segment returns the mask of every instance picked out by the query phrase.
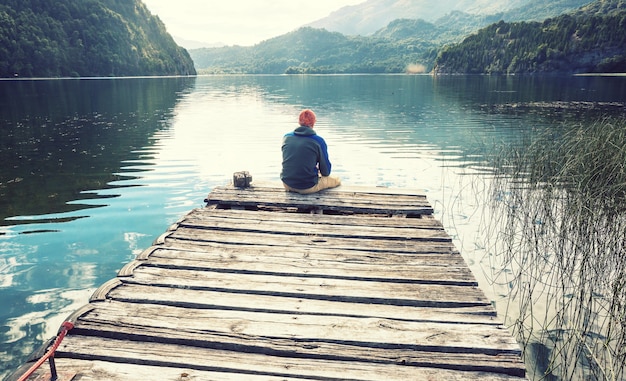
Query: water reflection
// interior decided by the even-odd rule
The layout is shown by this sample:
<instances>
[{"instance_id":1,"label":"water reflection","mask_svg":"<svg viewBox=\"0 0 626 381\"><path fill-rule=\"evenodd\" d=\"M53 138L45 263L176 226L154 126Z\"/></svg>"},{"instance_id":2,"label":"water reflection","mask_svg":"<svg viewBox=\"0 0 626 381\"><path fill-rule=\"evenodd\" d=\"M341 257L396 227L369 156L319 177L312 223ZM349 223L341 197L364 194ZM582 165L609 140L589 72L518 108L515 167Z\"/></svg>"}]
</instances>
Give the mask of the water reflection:
<instances>
[{"instance_id":1,"label":"water reflection","mask_svg":"<svg viewBox=\"0 0 626 381\"><path fill-rule=\"evenodd\" d=\"M88 190L99 190L114 187L113 182L128 178L120 163L139 158L133 151L150 144L150 137L158 130L167 126L167 118L181 92L189 88L191 79L155 79L149 80L128 79L116 80L4 81L0 83L0 119L2 126L0 133L0 160L3 164L0 174L0 225L53 221L57 218L74 219L85 215L67 216L70 212L107 204L80 203L81 200L99 199L114 196L103 196ZM66 217L50 215L59 213Z\"/></svg>"},{"instance_id":2,"label":"water reflection","mask_svg":"<svg viewBox=\"0 0 626 381\"><path fill-rule=\"evenodd\" d=\"M133 182L153 166L155 135L171 127L171 117L178 100L193 89L195 78L10 81L0 81L0 217L0 336L1 378L11 369L15 369L33 350L56 331L64 318L85 302L96 287L113 276L123 263L131 259L132 255L148 246L152 238L145 233L145 223L123 218L129 207L125 205L110 206L124 193L124 189L144 186Z\"/></svg>"}]
</instances>

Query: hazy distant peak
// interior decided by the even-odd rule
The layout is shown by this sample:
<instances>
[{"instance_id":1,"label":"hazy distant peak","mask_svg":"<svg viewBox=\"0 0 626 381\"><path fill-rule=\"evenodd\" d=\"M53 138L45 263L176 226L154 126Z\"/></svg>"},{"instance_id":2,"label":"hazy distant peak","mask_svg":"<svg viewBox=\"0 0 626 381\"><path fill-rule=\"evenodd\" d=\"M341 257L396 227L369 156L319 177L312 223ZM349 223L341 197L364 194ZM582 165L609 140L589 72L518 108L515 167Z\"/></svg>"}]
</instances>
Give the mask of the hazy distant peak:
<instances>
[{"instance_id":1,"label":"hazy distant peak","mask_svg":"<svg viewBox=\"0 0 626 381\"><path fill-rule=\"evenodd\" d=\"M472 14L485 15L503 12L527 4L530 0L397 0L369 0L363 3L351 6L346 6L332 13L327 17L306 25L316 28L321 28L349 35L369 35L384 27L390 22L400 18L409 19L421 19L432 22L454 11L459 11Z\"/></svg>"},{"instance_id":2,"label":"hazy distant peak","mask_svg":"<svg viewBox=\"0 0 626 381\"><path fill-rule=\"evenodd\" d=\"M467 13L481 15L489 15L508 11L525 5L531 2L531 0L467 0L459 2L459 9L454 9Z\"/></svg>"},{"instance_id":3,"label":"hazy distant peak","mask_svg":"<svg viewBox=\"0 0 626 381\"><path fill-rule=\"evenodd\" d=\"M188 50L192 49L207 48L213 48L226 46L226 43L212 43L203 41L191 40L183 38L179 36L172 36L178 45L183 47Z\"/></svg>"}]
</instances>

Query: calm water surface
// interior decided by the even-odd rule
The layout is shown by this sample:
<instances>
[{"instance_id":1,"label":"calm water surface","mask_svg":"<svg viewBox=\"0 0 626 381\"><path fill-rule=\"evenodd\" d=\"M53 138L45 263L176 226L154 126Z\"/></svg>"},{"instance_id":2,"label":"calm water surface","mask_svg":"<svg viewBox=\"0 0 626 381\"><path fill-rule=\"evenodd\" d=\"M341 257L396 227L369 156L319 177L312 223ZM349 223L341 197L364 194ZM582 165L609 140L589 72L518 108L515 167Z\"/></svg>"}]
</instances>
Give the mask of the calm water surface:
<instances>
[{"instance_id":1,"label":"calm water surface","mask_svg":"<svg viewBox=\"0 0 626 381\"><path fill-rule=\"evenodd\" d=\"M86 302L97 286L114 277L119 269L149 245L171 224L193 208L203 206L202 200L214 186L227 184L235 171L250 170L254 180L278 181L281 136L296 127L297 115L302 108L313 108L318 115L317 132L327 140L334 171L346 184L411 188L425 193L479 280L481 286L504 316L506 287L489 282L490 263L480 245L479 226L484 216L477 195L484 191L484 180L478 180L488 169L484 160L493 148L514 142L526 133L613 113L623 113L626 100L626 77L559 78L387 76L220 76L214 77L13 81L0 82L0 379L17 366L44 340L54 335L64 318Z\"/></svg>"}]
</instances>

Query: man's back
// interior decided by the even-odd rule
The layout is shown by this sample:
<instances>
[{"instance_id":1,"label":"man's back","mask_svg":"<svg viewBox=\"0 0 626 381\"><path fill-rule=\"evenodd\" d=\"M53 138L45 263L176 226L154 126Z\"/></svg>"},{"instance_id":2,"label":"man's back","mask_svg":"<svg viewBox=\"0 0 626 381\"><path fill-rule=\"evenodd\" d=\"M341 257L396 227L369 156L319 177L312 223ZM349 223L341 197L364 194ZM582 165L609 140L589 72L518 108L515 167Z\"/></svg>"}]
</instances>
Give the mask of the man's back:
<instances>
[{"instance_id":1,"label":"man's back","mask_svg":"<svg viewBox=\"0 0 626 381\"><path fill-rule=\"evenodd\" d=\"M315 114L310 110L304 110L300 115L299 121L300 126L283 137L282 147L282 165L281 178L287 190L303 193L312 193L326 188L339 186L340 182L338 178L330 177L331 167L326 143L322 137L316 134L313 127L316 121Z\"/></svg>"}]
</instances>

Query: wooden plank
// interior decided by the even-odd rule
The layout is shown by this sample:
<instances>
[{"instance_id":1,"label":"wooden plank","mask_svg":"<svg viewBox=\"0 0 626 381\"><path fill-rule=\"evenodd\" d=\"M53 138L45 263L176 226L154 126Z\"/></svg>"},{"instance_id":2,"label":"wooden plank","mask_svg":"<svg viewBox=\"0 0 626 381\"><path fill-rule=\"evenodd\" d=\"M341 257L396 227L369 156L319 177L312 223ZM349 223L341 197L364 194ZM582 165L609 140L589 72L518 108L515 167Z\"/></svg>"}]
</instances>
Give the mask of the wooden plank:
<instances>
[{"instance_id":1,"label":"wooden plank","mask_svg":"<svg viewBox=\"0 0 626 381\"><path fill-rule=\"evenodd\" d=\"M327 263L332 266L347 265L359 265L363 268L376 268L380 270L380 266L396 266L403 267L420 266L445 267L465 267L465 262L461 255L455 252L432 252L428 250L418 250L414 253L373 252L354 250L342 250L326 248L311 248L287 247L278 249L272 246L256 245L217 244L199 247L194 245L183 245L179 246L167 245L159 245L153 246L139 255L137 259L142 261L149 260L159 261L174 258L191 261L202 261L206 259L218 258L225 262L243 260L263 260L279 262L284 261L298 261L313 267Z\"/></svg>"},{"instance_id":2,"label":"wooden plank","mask_svg":"<svg viewBox=\"0 0 626 381\"><path fill-rule=\"evenodd\" d=\"M153 261L140 263L132 267L147 266L166 269L209 271L216 273L224 273L306 277L322 279L337 279L392 283L430 284L443 285L468 286L478 286L469 269L462 267L411 266L404 268L397 266L383 275L379 269L362 268L358 265L345 265L340 268L331 264L318 264L314 266L307 264L291 263L286 260L269 261L265 260L239 260L233 259L229 261L215 260L194 261L172 258L165 262L157 262ZM351 271L347 275L345 271Z\"/></svg>"},{"instance_id":3,"label":"wooden plank","mask_svg":"<svg viewBox=\"0 0 626 381\"><path fill-rule=\"evenodd\" d=\"M136 342L121 340L80 336L76 337L69 336L59 355L59 361L68 356L77 357L84 360L99 361L102 366L106 363L114 369L110 373L118 374L117 367L122 367L126 364L139 364L143 366L158 367L156 374L161 374L159 370L180 369L189 376L201 375L197 372L209 372L241 376L240 380L247 380L250 375L268 377L272 380L281 379L327 380L364 381L386 380L391 381L404 381L413 379L434 380L515 380L520 378L511 375L477 371L463 371L393 364L368 363L322 359L292 358L249 353L200 348L171 344ZM154 379L150 377L141 379Z\"/></svg>"},{"instance_id":4,"label":"wooden plank","mask_svg":"<svg viewBox=\"0 0 626 381\"><path fill-rule=\"evenodd\" d=\"M359 240L333 240L332 244L325 240L312 238L299 240L299 242L293 241L290 246L286 240L269 240L255 241L256 236L212 235L204 236L195 240L193 235L167 232L155 240L155 245L167 248L186 250L212 250L218 248L229 248L239 246L246 250L273 250L277 252L284 250L300 250L303 256L310 252L321 253L336 250L336 252L346 254L351 252L364 258L381 255L406 255L411 258L424 256L436 257L437 255L456 260L462 259L454 246L443 243L423 243L408 245L399 245L395 244L390 247L384 247L380 245L360 245L356 247L352 244L357 244ZM247 239L242 241L239 239Z\"/></svg>"},{"instance_id":5,"label":"wooden plank","mask_svg":"<svg viewBox=\"0 0 626 381\"><path fill-rule=\"evenodd\" d=\"M432 209L427 202L416 202L410 203L395 199L392 203L386 202L373 202L378 200L369 200L362 198L350 197L350 195L342 195L342 197L318 196L304 196L291 193L276 194L272 193L256 195L247 190L238 190L229 192L213 193L206 199L209 205L215 204L231 206L271 206L295 209L314 210L319 209L342 212L392 214L432 214Z\"/></svg>"},{"instance_id":6,"label":"wooden plank","mask_svg":"<svg viewBox=\"0 0 626 381\"><path fill-rule=\"evenodd\" d=\"M210 332L203 333L201 341L193 339L188 340L185 331L178 335L171 331L160 331L150 332L145 328L136 332L124 325L116 330L107 330L105 326L96 325L92 326L102 330L94 331L89 329L92 325L85 323L85 328L80 328L75 335L85 334L94 337L104 337L145 343L149 346L155 343L175 344L187 347L197 347L209 350L223 350L251 354L259 354L280 357L335 360L354 362L385 364L401 364L405 366L414 366L471 371L485 371L519 375L519 352L501 353L494 355L481 353L424 351L401 347L381 348L355 345L355 343L287 340L268 337L256 337L238 334L229 334ZM193 334L191 338L199 336Z\"/></svg>"},{"instance_id":7,"label":"wooden plank","mask_svg":"<svg viewBox=\"0 0 626 381\"><path fill-rule=\"evenodd\" d=\"M123 360L132 361L127 359L111 358L107 361L91 359L61 358L55 360L58 369L73 369L72 375L80 374L79 378L61 376L57 381L104 381L155 380L155 375L158 375L158 380L191 381L266 381L277 380L277 376L223 371L215 371L191 369L182 364L164 366L160 364L156 365L137 364L140 360L131 360L137 363L120 362ZM50 372L43 369L35 375L34 381L51 381ZM320 380L317 378L297 378L281 376L280 381L295 381Z\"/></svg>"},{"instance_id":8,"label":"wooden plank","mask_svg":"<svg viewBox=\"0 0 626 381\"><path fill-rule=\"evenodd\" d=\"M487 305L453 308L412 307L400 306L388 304L370 304L366 305L344 301L335 301L308 299L294 297L271 295L255 295L252 301L249 295L225 291L203 290L195 290L179 288L167 288L163 290L156 290L150 285L124 283L120 282L117 287L108 290L106 297L100 300L153 304L186 308L191 309L217 309L323 315L361 317L376 319L392 319L401 321L455 323L462 324L466 323L490 325L502 325L491 305Z\"/></svg>"},{"instance_id":9,"label":"wooden plank","mask_svg":"<svg viewBox=\"0 0 626 381\"><path fill-rule=\"evenodd\" d=\"M207 242L262 245L278 247L284 247L333 248L339 250L358 250L363 251L407 253L423 252L434 253L448 253L457 251L448 240L431 239L425 238L421 240L415 239L411 240L351 238L313 235L287 235L269 234L262 232L238 232L210 231L185 227L182 227L163 236L160 242L167 245L169 241L173 246L175 240L193 242L199 245Z\"/></svg>"},{"instance_id":10,"label":"wooden plank","mask_svg":"<svg viewBox=\"0 0 626 381\"><path fill-rule=\"evenodd\" d=\"M390 195L386 197L384 195L368 198L367 195L353 192L324 192L311 195L302 195L277 189L255 189L254 187L242 189L231 187L217 187L209 194L205 200L209 205L252 207L265 206L300 209L317 209L337 212L362 213L401 214L411 215L432 214L433 210L424 197L402 197L398 195Z\"/></svg>"},{"instance_id":11,"label":"wooden plank","mask_svg":"<svg viewBox=\"0 0 626 381\"><path fill-rule=\"evenodd\" d=\"M445 285L390 283L307 277L285 277L269 275L221 273L205 271L166 269L147 267L137 268L132 277L122 279L124 283L151 285L158 287L185 288L199 290L214 290L255 295L278 295L311 299L345 301L368 304L391 304L396 305L442 307L446 308L478 306L491 304L477 287Z\"/></svg>"},{"instance_id":12,"label":"wooden plank","mask_svg":"<svg viewBox=\"0 0 626 381\"><path fill-rule=\"evenodd\" d=\"M137 259L141 261L149 260L155 250L172 250L181 252L181 259L187 259L191 261L201 261L203 257L218 256L237 259L237 253L244 255L256 255L260 259L266 257L270 260L282 252L296 261L309 259L314 267L319 262L335 261L339 263L366 264L370 261L375 266L400 265L398 266L423 265L442 266L459 267L465 265L465 260L448 246L444 247L419 244L412 252L400 251L386 251L375 248L369 248L365 250L310 246L303 247L293 246L278 247L236 242L230 243L181 240L173 239L167 236L164 244L156 245L138 255ZM131 261L128 266L136 267Z\"/></svg>"},{"instance_id":13,"label":"wooden plank","mask_svg":"<svg viewBox=\"0 0 626 381\"><path fill-rule=\"evenodd\" d=\"M58 369L73 369L73 374L80 373L80 381L103 381L154 380L155 375L159 375L159 380L190 381L316 381L321 381L321 377L313 376L308 377L299 375L292 377L282 374L280 376L254 373L241 369L239 371L227 369L221 371L199 370L181 366L168 366L140 365L109 361L89 360L60 358L56 360ZM395 370L389 369L389 376L383 374L379 379L396 380L403 376L408 376L403 380L448 380L457 381L466 380L471 381L475 380L500 381L521 380L517 377L483 372L465 372L424 368L406 369L396 377ZM352 381L343 377L325 377L324 381ZM370 374L358 380L376 380L377 374ZM41 375L41 380L50 381L49 372L43 371ZM79 380L78 378L59 378L59 381Z\"/></svg>"},{"instance_id":14,"label":"wooden plank","mask_svg":"<svg viewBox=\"0 0 626 381\"><path fill-rule=\"evenodd\" d=\"M344 350L356 351L366 358L371 356L370 352L398 349L417 352L423 351L442 353L500 355L507 354L520 356L520 349L507 330L493 325L402 321L398 320L347 316L295 314L291 313L209 309L202 310L159 305L115 302L95 302L95 308L84 315L76 325L74 333L85 334L89 331L109 332L108 337L135 335L153 343L166 338L180 342L187 341L189 345L208 347L235 347L244 345L261 348L275 348L271 351L293 351L289 346L303 346L303 352L312 357L313 352L326 353L318 348L325 343L335 345L333 353L342 357ZM388 355L379 354L382 358ZM366 349L348 348L357 347Z\"/></svg>"},{"instance_id":15,"label":"wooden plank","mask_svg":"<svg viewBox=\"0 0 626 381\"><path fill-rule=\"evenodd\" d=\"M195 245L155 245L140 254L136 259L140 260L172 258L174 251L178 259L193 261L200 261L214 257L222 258L225 263L231 260L236 261L241 258L252 257L258 260L279 261L284 260L301 261L315 267L319 264L328 263L332 265L351 264L378 268L382 266L440 266L461 267L466 266L465 261L458 252L432 252L428 250L417 250L412 254L403 253L350 250L343 250L328 248L318 248L282 247L278 251L276 247L250 244L225 244L205 245L199 247Z\"/></svg>"},{"instance_id":16,"label":"wooden plank","mask_svg":"<svg viewBox=\"0 0 626 381\"><path fill-rule=\"evenodd\" d=\"M220 252L195 252L156 247L149 257L150 261L142 260L129 263L119 275L130 276L136 267L143 266L214 271L221 272L268 274L288 276L292 275L312 277L378 281L385 282L435 284L460 285L477 286L477 282L469 269L462 260L451 260L447 263L428 262L431 256L410 261L406 258L394 261L398 256L383 259L376 263L368 263L362 257L357 261L342 261L329 257L321 259L315 252L308 255L296 251L261 255L257 252L246 253L246 249L230 253Z\"/></svg>"},{"instance_id":17,"label":"wooden plank","mask_svg":"<svg viewBox=\"0 0 626 381\"><path fill-rule=\"evenodd\" d=\"M349 215L343 215L331 216L323 214L291 213L281 213L258 211L248 218L245 217L246 210L228 209L214 209L208 208L197 209L187 215L179 222L195 223L201 226L210 226L214 223L229 223L241 222L250 225L261 225L268 224L272 226L279 225L294 226L300 230L301 226L322 227L337 227L342 229L346 227L359 227L368 231L383 232L395 229L404 232L415 230L432 230L445 232L443 227L437 219L427 219L392 217L371 217L364 215L355 216Z\"/></svg>"},{"instance_id":18,"label":"wooden plank","mask_svg":"<svg viewBox=\"0 0 626 381\"><path fill-rule=\"evenodd\" d=\"M307 213L279 213L260 210L250 213L250 211L234 209L220 209L204 207L194 209L180 219L183 221L188 218L219 218L237 221L242 220L263 223L267 221L278 222L292 222L306 224L340 225L370 227L387 227L401 229L427 228L438 229L443 229L441 222L433 218L406 218L402 216L390 216L386 217L363 214L359 215L331 215Z\"/></svg>"},{"instance_id":19,"label":"wooden plank","mask_svg":"<svg viewBox=\"0 0 626 381\"><path fill-rule=\"evenodd\" d=\"M190 216L178 224L178 228L193 228L207 230L218 230L230 232L260 232L287 235L313 235L327 237L343 237L373 239L418 240L426 240L442 242L450 242L451 238L443 229L423 228L404 229L383 227L375 227L360 225L332 225L318 224L281 221L262 220L258 221L248 220L229 220L214 218L208 215L201 218Z\"/></svg>"}]
</instances>

